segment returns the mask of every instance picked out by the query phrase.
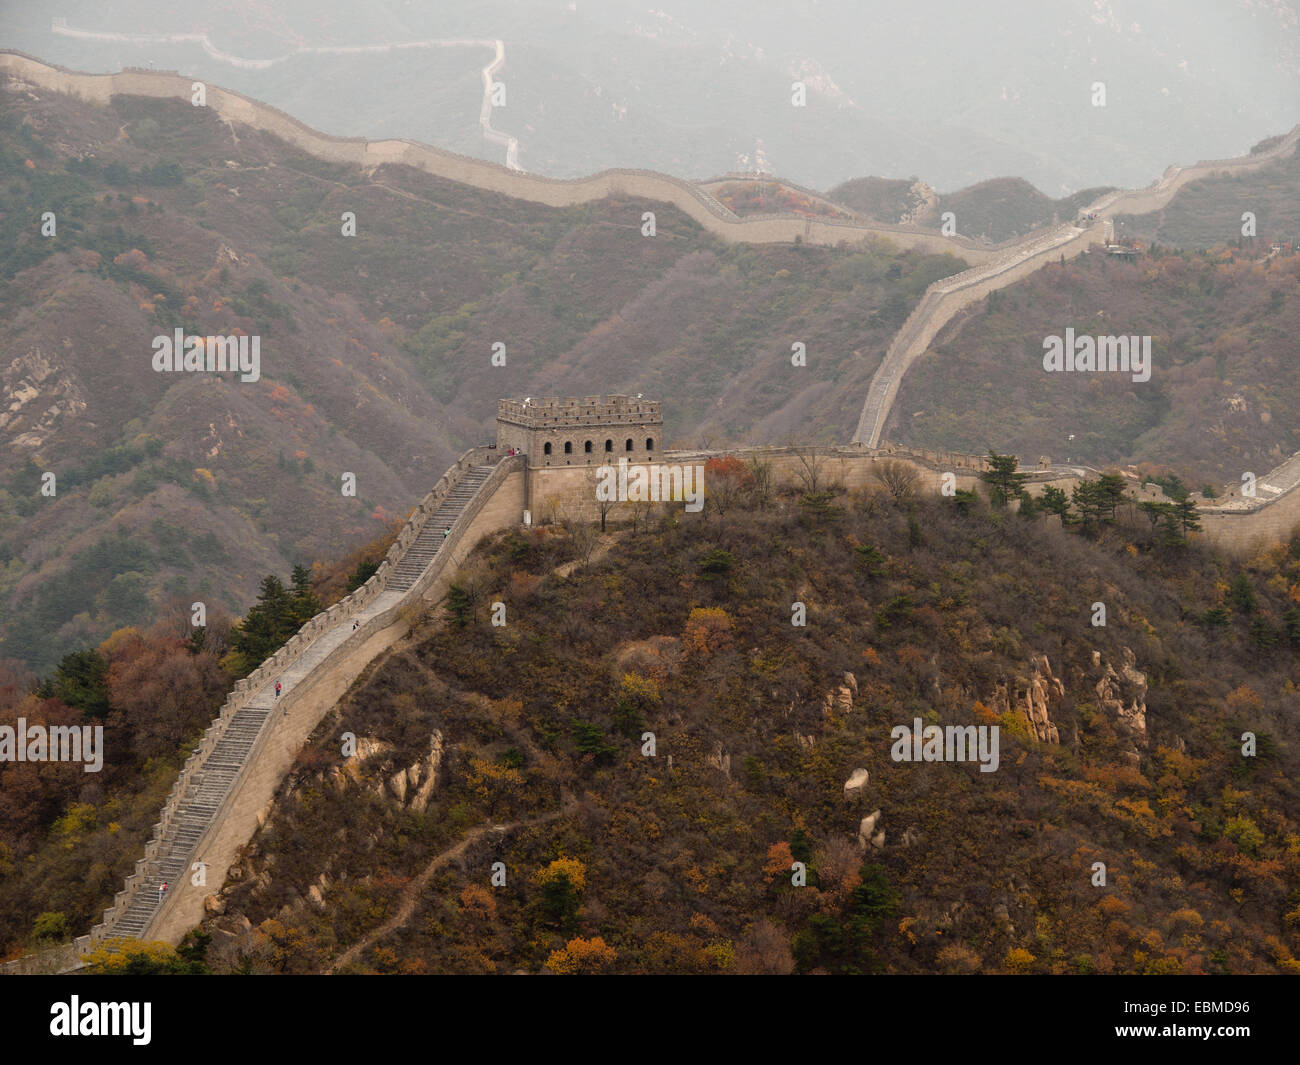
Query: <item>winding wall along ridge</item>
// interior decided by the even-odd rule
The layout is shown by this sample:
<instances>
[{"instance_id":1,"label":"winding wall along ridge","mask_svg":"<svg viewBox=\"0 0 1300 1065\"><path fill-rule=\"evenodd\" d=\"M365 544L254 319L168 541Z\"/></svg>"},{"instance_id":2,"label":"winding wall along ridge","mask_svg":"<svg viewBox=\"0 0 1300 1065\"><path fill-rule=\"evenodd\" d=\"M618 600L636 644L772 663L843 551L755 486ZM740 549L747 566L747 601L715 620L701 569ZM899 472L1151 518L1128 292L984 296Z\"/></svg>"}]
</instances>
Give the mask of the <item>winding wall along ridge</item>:
<instances>
[{"instance_id":1,"label":"winding wall along ridge","mask_svg":"<svg viewBox=\"0 0 1300 1065\"><path fill-rule=\"evenodd\" d=\"M504 148L506 167L517 169L518 142L515 138L494 129L491 124L491 97L493 78L505 62L504 43L501 39L438 39L362 45L301 46L285 54L270 58L254 59L233 55L217 48L206 33L148 34L129 34L79 29L68 25L66 18L55 17L52 21L53 34L82 39L118 42L129 44L196 44L213 60L244 69L266 69L294 59L312 55L348 55L373 54L420 49L456 47L485 47L493 50L493 58L482 68L483 96L479 121L485 139Z\"/></svg>"},{"instance_id":2,"label":"winding wall along ridge","mask_svg":"<svg viewBox=\"0 0 1300 1065\"><path fill-rule=\"evenodd\" d=\"M1032 233L993 260L933 283L894 338L872 380L853 442L878 447L887 418L904 376L911 363L928 348L935 335L956 313L990 292L1013 283L1059 255L1074 257L1105 235L1106 223L1100 219L1085 230L1066 222L1049 232ZM1081 210L1080 214L1144 214L1164 208L1181 188L1195 180L1222 173L1256 170L1294 152L1300 135L1299 124L1268 151L1226 160L1203 161L1187 167L1170 166L1155 183L1143 189L1111 191Z\"/></svg>"},{"instance_id":3,"label":"winding wall along ridge","mask_svg":"<svg viewBox=\"0 0 1300 1065\"><path fill-rule=\"evenodd\" d=\"M669 175L641 169L611 169L585 178L565 179L534 175L409 140L369 141L320 133L276 108L211 84L206 87L207 105L229 123L237 122L273 135L319 158L368 170L387 164L407 165L438 177L548 206L565 207L613 197L635 197L669 203L722 240L741 243L787 243L795 241L830 246L878 238L936 254L951 253L980 263L997 256L997 247L984 247L962 237L949 237L909 227L847 220L811 219L791 213L740 218L695 184ZM8 75L11 85L65 93L106 106L115 94L190 101L192 80L175 72L129 69L113 74L89 74L70 71L16 51L0 51L0 71Z\"/></svg>"}]
</instances>

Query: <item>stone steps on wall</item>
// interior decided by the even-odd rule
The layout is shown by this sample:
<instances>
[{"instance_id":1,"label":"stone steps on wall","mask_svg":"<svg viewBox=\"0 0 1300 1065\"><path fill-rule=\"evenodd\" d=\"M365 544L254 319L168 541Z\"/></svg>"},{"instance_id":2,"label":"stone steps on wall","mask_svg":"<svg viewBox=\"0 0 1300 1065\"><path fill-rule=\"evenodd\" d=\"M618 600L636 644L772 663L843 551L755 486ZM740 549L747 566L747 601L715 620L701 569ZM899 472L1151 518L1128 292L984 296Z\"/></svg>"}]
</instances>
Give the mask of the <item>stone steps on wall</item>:
<instances>
[{"instance_id":1,"label":"stone steps on wall","mask_svg":"<svg viewBox=\"0 0 1300 1065\"><path fill-rule=\"evenodd\" d=\"M158 889L165 882L170 889L189 873L198 843L213 821L229 793L243 764L270 716L270 710L245 706L233 715L221 737L193 777L160 844L157 858L150 863L126 910L112 925L111 936L118 939L139 937L145 933L163 902Z\"/></svg>"},{"instance_id":2,"label":"stone steps on wall","mask_svg":"<svg viewBox=\"0 0 1300 1065\"><path fill-rule=\"evenodd\" d=\"M472 466L444 498L434 513L430 516L394 568L386 584L386 589L403 592L413 587L442 548L445 541L444 532L450 528L477 493L492 471L492 466Z\"/></svg>"}]
</instances>

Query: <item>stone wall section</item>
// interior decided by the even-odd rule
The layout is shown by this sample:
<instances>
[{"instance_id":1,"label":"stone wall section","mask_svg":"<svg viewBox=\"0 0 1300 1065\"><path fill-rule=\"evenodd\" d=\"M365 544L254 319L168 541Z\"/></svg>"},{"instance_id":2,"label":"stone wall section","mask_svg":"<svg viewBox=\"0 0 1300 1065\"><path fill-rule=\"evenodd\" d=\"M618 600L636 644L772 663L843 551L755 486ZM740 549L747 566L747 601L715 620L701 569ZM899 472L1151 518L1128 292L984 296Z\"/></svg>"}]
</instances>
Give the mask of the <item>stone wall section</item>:
<instances>
[{"instance_id":1,"label":"stone wall section","mask_svg":"<svg viewBox=\"0 0 1300 1065\"><path fill-rule=\"evenodd\" d=\"M225 803L196 847L219 886L234 852L220 842L246 831L236 849L256 830L249 820L269 799L263 785L276 774L265 765L278 766L287 743L295 753L303 740L292 741L300 722L311 722L305 736L371 659L406 631L402 607L426 595L442 571L456 566L473 545L462 542L472 529L487 528L478 518L489 500L514 476L516 496L522 488L522 458L498 460L497 450L483 447L466 451L416 507L377 572L364 585L308 622L298 633L248 677L237 682L227 700L182 769L141 858L101 923L76 942L82 955L113 934L113 925L145 880L147 867L159 857L159 848L195 776L239 709L255 700L264 689L311 652L316 640L366 613L363 622L275 704L276 715L263 729ZM442 552L409 591L380 600L393 567L446 496L471 467L496 463L495 469L452 526ZM187 880L176 884L154 918L152 929L173 929L191 918L207 889L192 888ZM506 507L509 491L498 508L489 511L494 518L515 506ZM288 721L290 730L290 741L281 737ZM235 830L225 827L233 815ZM268 745L272 753L261 758Z\"/></svg>"}]
</instances>

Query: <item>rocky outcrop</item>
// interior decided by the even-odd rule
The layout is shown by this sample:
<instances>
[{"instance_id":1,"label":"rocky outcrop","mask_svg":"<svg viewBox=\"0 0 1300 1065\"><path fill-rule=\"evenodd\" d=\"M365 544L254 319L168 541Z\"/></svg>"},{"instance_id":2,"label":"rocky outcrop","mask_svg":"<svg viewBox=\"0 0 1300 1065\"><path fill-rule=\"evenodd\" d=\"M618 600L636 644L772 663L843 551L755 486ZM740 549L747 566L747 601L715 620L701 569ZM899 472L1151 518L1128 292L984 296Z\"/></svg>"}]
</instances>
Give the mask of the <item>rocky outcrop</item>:
<instances>
[{"instance_id":1,"label":"rocky outcrop","mask_svg":"<svg viewBox=\"0 0 1300 1065\"><path fill-rule=\"evenodd\" d=\"M423 812L439 780L444 751L442 731L434 730L430 740L430 750L421 763L408 769L408 776L412 787L418 786L410 802L410 808L416 812ZM418 769L419 773L413 777L409 776Z\"/></svg>"},{"instance_id":2,"label":"rocky outcrop","mask_svg":"<svg viewBox=\"0 0 1300 1065\"><path fill-rule=\"evenodd\" d=\"M60 421L78 416L86 410L87 403L74 378L63 372L37 348L15 359L0 373L5 395L5 407L0 412L0 431L9 436L13 445L30 449L38 448L47 440Z\"/></svg>"},{"instance_id":3,"label":"rocky outcrop","mask_svg":"<svg viewBox=\"0 0 1300 1065\"><path fill-rule=\"evenodd\" d=\"M1024 719L1040 742L1060 744L1059 729L1051 714L1059 708L1065 695L1064 683L1055 676L1046 655L1035 655L1030 660L1028 677L1018 677L996 686L991 699L991 709L1000 714L1014 713Z\"/></svg>"},{"instance_id":4,"label":"rocky outcrop","mask_svg":"<svg viewBox=\"0 0 1300 1065\"><path fill-rule=\"evenodd\" d=\"M711 767L720 771L729 779L731 771L731 757L729 752L725 752L720 743L716 743L712 754L706 758L706 763Z\"/></svg>"},{"instance_id":5,"label":"rocky outcrop","mask_svg":"<svg viewBox=\"0 0 1300 1065\"><path fill-rule=\"evenodd\" d=\"M385 741L363 736L356 740L355 752L346 759L338 772L340 776L345 776L355 782L360 782L362 778L362 768L369 759L392 750L393 745Z\"/></svg>"},{"instance_id":6,"label":"rocky outcrop","mask_svg":"<svg viewBox=\"0 0 1300 1065\"><path fill-rule=\"evenodd\" d=\"M1129 647L1122 647L1118 668L1103 657L1100 651L1091 651L1091 669L1073 671L1071 685L1091 688L1099 707L1113 718L1134 743L1128 755L1131 761L1139 758L1138 748L1148 747L1145 698L1148 688L1145 673L1138 669L1134 652ZM1066 694L1065 684L1054 673L1046 655L1035 655L1030 659L1027 677L1018 677L996 686L990 701L992 710L1002 715L1013 711L1028 724L1039 742L1060 743L1059 727L1055 719Z\"/></svg>"},{"instance_id":7,"label":"rocky outcrop","mask_svg":"<svg viewBox=\"0 0 1300 1065\"><path fill-rule=\"evenodd\" d=\"M853 701L857 694L857 684L855 676L850 671L844 674L843 684L826 693L823 699L822 710L825 717L839 716L850 713L853 709Z\"/></svg>"},{"instance_id":8,"label":"rocky outcrop","mask_svg":"<svg viewBox=\"0 0 1300 1065\"><path fill-rule=\"evenodd\" d=\"M869 778L869 771L864 768L856 768L844 785L843 791L846 799L855 797L861 793Z\"/></svg>"},{"instance_id":9,"label":"rocky outcrop","mask_svg":"<svg viewBox=\"0 0 1300 1065\"><path fill-rule=\"evenodd\" d=\"M1099 652L1093 651L1093 667L1102 674L1094 687L1100 707L1114 716L1125 731L1133 738L1134 744L1145 748L1148 744L1145 697L1148 689L1146 674L1136 668L1136 655L1127 647L1122 647L1119 671L1109 662L1104 662Z\"/></svg>"},{"instance_id":10,"label":"rocky outcrop","mask_svg":"<svg viewBox=\"0 0 1300 1065\"><path fill-rule=\"evenodd\" d=\"M865 851L869 843L877 847L883 847L884 839L884 831L876 832L877 827L882 817L882 811L877 809L861 820L858 832L858 838L859 848Z\"/></svg>"},{"instance_id":11,"label":"rocky outcrop","mask_svg":"<svg viewBox=\"0 0 1300 1065\"><path fill-rule=\"evenodd\" d=\"M1064 683L1053 675L1047 655L1037 655L1031 661L1031 674L1025 689L1021 696L1021 712L1031 726L1040 741L1059 744L1059 730L1051 717L1051 711L1059 707L1065 695Z\"/></svg>"},{"instance_id":12,"label":"rocky outcrop","mask_svg":"<svg viewBox=\"0 0 1300 1065\"><path fill-rule=\"evenodd\" d=\"M416 812L424 812L439 780L444 753L444 744L442 732L435 729L431 734L429 752L408 767L391 771L391 761L377 780L371 775L369 786L379 795L387 795ZM394 749L392 743L368 737L359 737L356 742L356 752L345 761L342 767L333 771L335 785L341 789L350 783L365 784L364 765L370 760L389 753Z\"/></svg>"}]
</instances>

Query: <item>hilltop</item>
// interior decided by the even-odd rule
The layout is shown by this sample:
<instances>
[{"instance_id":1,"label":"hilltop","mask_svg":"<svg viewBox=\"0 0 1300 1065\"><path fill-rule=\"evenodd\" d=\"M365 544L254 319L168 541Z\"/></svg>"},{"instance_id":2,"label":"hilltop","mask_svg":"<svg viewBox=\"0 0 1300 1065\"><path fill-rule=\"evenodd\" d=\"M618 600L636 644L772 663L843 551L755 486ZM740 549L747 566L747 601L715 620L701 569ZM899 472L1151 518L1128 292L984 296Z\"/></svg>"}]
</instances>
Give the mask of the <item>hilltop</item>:
<instances>
[{"instance_id":1,"label":"hilltop","mask_svg":"<svg viewBox=\"0 0 1300 1065\"><path fill-rule=\"evenodd\" d=\"M865 216L884 223L911 223L927 229L940 230L945 212L952 212L957 233L976 240L999 243L1027 234L1038 228L1075 219L1081 209L1111 189L1098 186L1056 199L1048 197L1023 178L995 178L948 193L938 193L914 178L907 180L866 177L840 184L825 194L830 201L843 204Z\"/></svg>"},{"instance_id":2,"label":"hilltop","mask_svg":"<svg viewBox=\"0 0 1300 1065\"><path fill-rule=\"evenodd\" d=\"M1267 249L1271 242L1290 242L1294 248L1300 237L1300 152L1252 173L1203 179L1182 189L1164 210L1141 216L1121 215L1115 219L1125 236L1151 244L1201 250L1241 243L1245 249ZM1244 213L1254 214L1255 238L1243 237ZM1252 155L1269 149L1279 138L1273 136L1252 147Z\"/></svg>"},{"instance_id":3,"label":"hilltop","mask_svg":"<svg viewBox=\"0 0 1300 1065\"><path fill-rule=\"evenodd\" d=\"M1295 972L1296 723L1291 712L1300 618L1284 588L1300 579L1300 544L1290 543L1241 567L1198 548L1161 549L1136 514L1092 539L971 502L916 498L898 481L852 497L830 489L773 498L756 489L730 510L619 526L599 544L574 526L505 533L483 543L447 602L369 671L318 729L224 889L211 900L199 941L215 971L514 972ZM924 724L999 726L1000 764L904 763L891 758L892 729ZM806 863L808 887L791 886L792 862ZM1258 756L1242 757L1242 732L1256 735ZM505 604L505 627L488 622L491 602ZM806 604L807 626L791 625L794 602ZM1089 625L1098 600L1107 606L1106 626Z\"/></svg>"}]
</instances>

